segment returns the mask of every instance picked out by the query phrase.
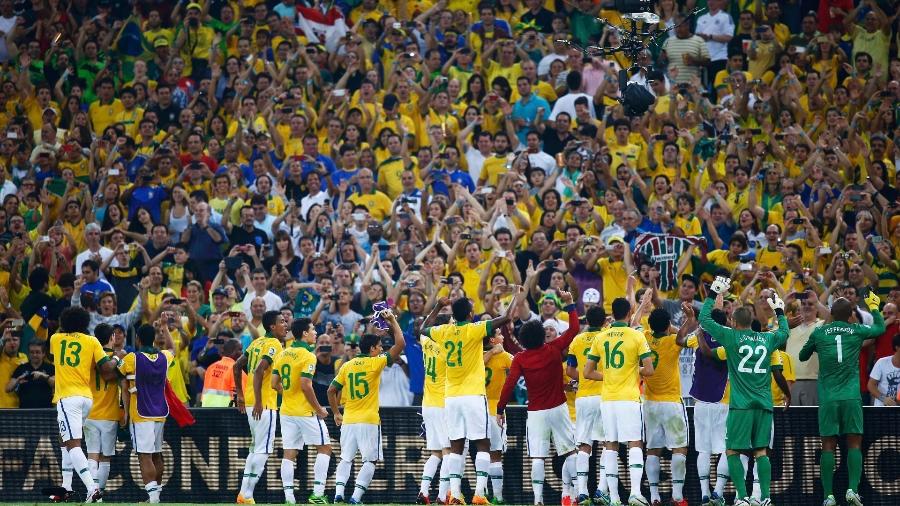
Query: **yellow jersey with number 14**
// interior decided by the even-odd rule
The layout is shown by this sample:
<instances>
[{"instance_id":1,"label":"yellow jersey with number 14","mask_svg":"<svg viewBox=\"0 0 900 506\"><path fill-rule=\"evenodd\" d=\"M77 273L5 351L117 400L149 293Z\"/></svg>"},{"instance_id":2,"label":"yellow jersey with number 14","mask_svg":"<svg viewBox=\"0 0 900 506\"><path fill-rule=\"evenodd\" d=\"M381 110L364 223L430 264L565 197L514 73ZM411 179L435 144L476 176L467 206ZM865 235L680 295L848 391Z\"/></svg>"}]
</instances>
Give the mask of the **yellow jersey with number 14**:
<instances>
[{"instance_id":1,"label":"yellow jersey with number 14","mask_svg":"<svg viewBox=\"0 0 900 506\"><path fill-rule=\"evenodd\" d=\"M486 383L486 395L488 403L488 408L490 416L496 416L497 412L497 407L502 391L503 386L507 378L511 365L513 356L509 353L504 351L490 357L487 363L485 363Z\"/></svg>"},{"instance_id":2,"label":"yellow jersey with number 14","mask_svg":"<svg viewBox=\"0 0 900 506\"><path fill-rule=\"evenodd\" d=\"M383 369L392 363L391 357L387 354L381 354L374 357L358 356L342 365L332 382L335 387L342 391L342 399L344 406L343 425L360 423L380 425L379 408L379 394L380 380Z\"/></svg>"},{"instance_id":3,"label":"yellow jersey with number 14","mask_svg":"<svg viewBox=\"0 0 900 506\"><path fill-rule=\"evenodd\" d=\"M629 401L640 402L640 379L639 370L641 361L645 358L651 356L651 351L642 332L631 328L624 323L616 322L596 337L588 354L588 359L596 361L598 370L602 371L603 378L601 394L604 401Z\"/></svg>"},{"instance_id":4,"label":"yellow jersey with number 14","mask_svg":"<svg viewBox=\"0 0 900 506\"><path fill-rule=\"evenodd\" d=\"M253 387L254 375L260 361L266 361L268 365L261 387L263 409L278 410L277 397L277 392L272 388L270 380L271 370L276 358L283 350L282 343L275 337L261 337L250 343L245 352L247 356L247 371L248 376L246 386L243 391L246 406L251 410L255 402L255 393Z\"/></svg>"},{"instance_id":5,"label":"yellow jersey with number 14","mask_svg":"<svg viewBox=\"0 0 900 506\"><path fill-rule=\"evenodd\" d=\"M283 415L303 417L311 416L315 414L312 406L307 399L301 388L302 377L311 379L314 375L317 361L316 357L312 352L312 346L296 340L292 346L288 347L277 356L272 369L272 375L278 377L282 385L282 402L280 410Z\"/></svg>"},{"instance_id":6,"label":"yellow jersey with number 14","mask_svg":"<svg viewBox=\"0 0 900 506\"><path fill-rule=\"evenodd\" d=\"M576 399L584 397L595 396L600 396L602 389L602 381L593 380L584 377L584 366L593 343L595 339L602 331L601 329L589 327L587 331L578 333L569 347L568 364L574 367L578 370L578 388L576 394Z\"/></svg>"},{"instance_id":7,"label":"yellow jersey with number 14","mask_svg":"<svg viewBox=\"0 0 900 506\"><path fill-rule=\"evenodd\" d=\"M93 393L91 373L96 367L106 362L109 358L96 337L76 332L77 333L55 333L50 338L50 353L53 357L52 363L55 367L55 382L53 403L57 403L60 399L77 396L93 399Z\"/></svg>"},{"instance_id":8,"label":"yellow jersey with number 14","mask_svg":"<svg viewBox=\"0 0 900 506\"><path fill-rule=\"evenodd\" d=\"M483 355L483 339L492 334L490 320L476 323L458 322L425 329L425 334L434 340L442 351L447 373L445 397L453 397L473 395L486 395L486 376Z\"/></svg>"},{"instance_id":9,"label":"yellow jersey with number 14","mask_svg":"<svg viewBox=\"0 0 900 506\"><path fill-rule=\"evenodd\" d=\"M441 353L441 350L438 344L429 338L423 336L421 339L425 369L423 399L422 403L423 407L444 407L446 371L446 362Z\"/></svg>"},{"instance_id":10,"label":"yellow jersey with number 14","mask_svg":"<svg viewBox=\"0 0 900 506\"><path fill-rule=\"evenodd\" d=\"M644 379L645 385L644 395L647 400L661 402L682 402L680 378L680 358L681 347L676 344L676 334L656 336L649 329L645 334L647 342L651 350L655 371L653 375Z\"/></svg>"},{"instance_id":11,"label":"yellow jersey with number 14","mask_svg":"<svg viewBox=\"0 0 900 506\"><path fill-rule=\"evenodd\" d=\"M92 385L93 391L93 404L87 419L95 420L116 421L120 420L121 416L119 401L119 384L116 380L110 381L104 380L94 367L91 372ZM113 350L104 348L107 357L112 356Z\"/></svg>"}]
</instances>

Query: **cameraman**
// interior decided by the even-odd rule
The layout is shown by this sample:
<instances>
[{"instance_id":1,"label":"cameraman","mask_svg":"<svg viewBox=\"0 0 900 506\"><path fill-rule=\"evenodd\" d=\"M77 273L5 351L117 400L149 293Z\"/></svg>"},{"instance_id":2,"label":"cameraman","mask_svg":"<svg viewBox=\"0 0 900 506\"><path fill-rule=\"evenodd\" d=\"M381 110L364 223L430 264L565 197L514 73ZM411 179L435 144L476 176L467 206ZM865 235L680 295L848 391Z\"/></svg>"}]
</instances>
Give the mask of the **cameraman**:
<instances>
[{"instance_id":1,"label":"cameraman","mask_svg":"<svg viewBox=\"0 0 900 506\"><path fill-rule=\"evenodd\" d=\"M44 362L46 354L43 342L34 341L29 344L28 351L28 362L20 365L13 371L11 379L7 383L5 389L6 393L15 392L19 398L19 407L31 409L36 408L49 408L53 406L52 401L54 391L55 375L55 366Z\"/></svg>"}]
</instances>

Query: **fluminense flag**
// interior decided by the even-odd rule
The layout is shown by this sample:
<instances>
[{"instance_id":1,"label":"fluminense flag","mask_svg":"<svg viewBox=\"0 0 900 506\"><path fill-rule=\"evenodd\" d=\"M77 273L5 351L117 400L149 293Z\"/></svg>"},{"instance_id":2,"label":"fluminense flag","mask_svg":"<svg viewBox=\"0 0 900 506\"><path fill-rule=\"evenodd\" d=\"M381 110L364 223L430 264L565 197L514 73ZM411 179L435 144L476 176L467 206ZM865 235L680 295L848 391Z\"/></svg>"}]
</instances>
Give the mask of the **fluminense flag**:
<instances>
[{"instance_id":1,"label":"fluminense flag","mask_svg":"<svg viewBox=\"0 0 900 506\"><path fill-rule=\"evenodd\" d=\"M297 5L297 29L303 32L310 42L324 44L329 53L337 50L341 38L349 31L343 15L339 9L333 6L324 12L318 8L310 8Z\"/></svg>"}]
</instances>

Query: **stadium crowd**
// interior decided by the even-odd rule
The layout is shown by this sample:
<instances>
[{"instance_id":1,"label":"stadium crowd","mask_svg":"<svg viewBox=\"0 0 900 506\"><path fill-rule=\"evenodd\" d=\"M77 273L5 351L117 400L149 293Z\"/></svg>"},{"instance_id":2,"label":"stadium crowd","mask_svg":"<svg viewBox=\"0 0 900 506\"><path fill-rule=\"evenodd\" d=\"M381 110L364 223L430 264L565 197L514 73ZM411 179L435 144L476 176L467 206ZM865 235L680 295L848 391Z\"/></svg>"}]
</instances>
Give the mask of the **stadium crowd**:
<instances>
[{"instance_id":1,"label":"stadium crowd","mask_svg":"<svg viewBox=\"0 0 900 506\"><path fill-rule=\"evenodd\" d=\"M351 0L319 5L291 0L195 3L162 1L0 0L0 129L0 294L5 332L0 360L0 408L51 406L53 372L44 343L66 306L83 306L91 311L91 330L101 322L114 326L110 349L133 351L135 326L160 320L168 325L178 365L167 373L178 398L192 406L228 406L234 386L226 372L262 330L265 311L281 311L286 322L309 317L318 328L314 389L321 405L341 363L355 357L377 301L390 301L406 340L404 356L382 374L381 406L419 405L426 373L418 337L423 320L441 297L470 297L478 320L499 317L520 283L528 294L513 312L513 328L539 319L550 339L569 328L559 291L572 291L580 313L595 304L610 314L613 300L649 288L654 306L668 309L674 328L684 322L683 301L699 310L709 282L719 273L735 280L725 303L750 306L756 329L768 329L774 315L765 302L774 292L786 301L791 334L782 358L791 395L776 389L777 404L816 405L817 363L798 361L799 350L837 296L852 300L859 323L873 321L863 300L871 290L882 296L886 330L861 356L860 389L872 403L895 405L899 381L900 225L896 169L900 154L900 66L896 1L795 1L660 0L655 7L668 37L640 55L643 68L629 78L656 96L648 112L630 118L620 103L619 69L631 65L620 53L594 57L568 44L618 46L624 20L608 1ZM680 356L683 395L688 403L695 352L687 348ZM514 332L503 331L506 352L522 351Z\"/></svg>"}]
</instances>

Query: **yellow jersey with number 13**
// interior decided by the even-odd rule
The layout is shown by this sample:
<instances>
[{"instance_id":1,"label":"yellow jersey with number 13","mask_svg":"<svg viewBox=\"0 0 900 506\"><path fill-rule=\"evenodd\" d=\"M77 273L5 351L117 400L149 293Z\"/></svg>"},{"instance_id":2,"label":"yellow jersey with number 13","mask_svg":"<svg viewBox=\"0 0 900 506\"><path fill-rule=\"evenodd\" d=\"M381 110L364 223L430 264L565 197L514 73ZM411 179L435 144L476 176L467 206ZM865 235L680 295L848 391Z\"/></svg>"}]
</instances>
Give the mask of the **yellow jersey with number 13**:
<instances>
[{"instance_id":1,"label":"yellow jersey with number 13","mask_svg":"<svg viewBox=\"0 0 900 506\"><path fill-rule=\"evenodd\" d=\"M575 397L579 398L593 396L600 396L602 389L602 381L588 379L584 377L584 366L593 343L597 336L603 331L597 328L589 327L587 331L578 333L569 347L568 364L574 367L578 370L578 388Z\"/></svg>"},{"instance_id":2,"label":"yellow jersey with number 13","mask_svg":"<svg viewBox=\"0 0 900 506\"><path fill-rule=\"evenodd\" d=\"M641 361L645 358L651 356L651 351L642 332L628 327L626 323L616 322L596 337L588 354L588 358L597 362L597 369L602 371L603 377L601 394L604 401L629 401L640 402L640 379L639 370Z\"/></svg>"},{"instance_id":3,"label":"yellow jersey with number 13","mask_svg":"<svg viewBox=\"0 0 900 506\"><path fill-rule=\"evenodd\" d=\"M444 407L446 370L446 362L441 353L441 350L438 344L429 338L423 336L421 339L425 369L423 399L422 403L423 407Z\"/></svg>"},{"instance_id":4,"label":"yellow jersey with number 13","mask_svg":"<svg viewBox=\"0 0 900 506\"><path fill-rule=\"evenodd\" d=\"M52 363L55 367L55 382L53 403L57 403L60 399L77 396L93 399L93 393L91 373L96 367L106 362L109 358L96 337L76 332L74 333L54 333L50 339L50 352L53 357Z\"/></svg>"},{"instance_id":5,"label":"yellow jersey with number 13","mask_svg":"<svg viewBox=\"0 0 900 506\"><path fill-rule=\"evenodd\" d=\"M271 370L276 358L283 350L282 343L275 337L261 337L250 343L245 352L247 356L247 371L248 376L246 386L243 391L246 406L251 410L255 402L255 393L253 387L254 375L257 367L261 360L266 361L268 366L262 382L261 391L263 409L278 410L277 397L277 392L272 388L270 380Z\"/></svg>"},{"instance_id":6,"label":"yellow jersey with number 13","mask_svg":"<svg viewBox=\"0 0 900 506\"><path fill-rule=\"evenodd\" d=\"M492 334L490 320L476 323L458 322L425 329L425 334L434 340L442 351L447 373L445 397L453 397L473 395L486 396L486 376L483 355L483 339Z\"/></svg>"},{"instance_id":7,"label":"yellow jersey with number 13","mask_svg":"<svg viewBox=\"0 0 900 506\"><path fill-rule=\"evenodd\" d=\"M337 389L342 390L342 400L344 405L343 420L343 425L360 423L380 425L379 409L379 396L380 380L383 369L391 364L392 360L389 354L381 354L374 357L364 356L358 356L342 365L332 382Z\"/></svg>"},{"instance_id":8,"label":"yellow jersey with number 13","mask_svg":"<svg viewBox=\"0 0 900 506\"><path fill-rule=\"evenodd\" d=\"M647 342L651 350L655 371L653 375L644 379L645 385L645 397L648 401L667 402L682 402L680 378L680 357L681 347L676 344L676 334L656 336L649 329L645 334Z\"/></svg>"},{"instance_id":9,"label":"yellow jersey with number 13","mask_svg":"<svg viewBox=\"0 0 900 506\"><path fill-rule=\"evenodd\" d=\"M504 351L490 357L488 361L485 365L486 381L486 395L488 403L488 411L491 416L496 416L497 412L497 407L502 391L503 386L507 378L511 365L513 356L509 353Z\"/></svg>"},{"instance_id":10,"label":"yellow jersey with number 13","mask_svg":"<svg viewBox=\"0 0 900 506\"><path fill-rule=\"evenodd\" d=\"M283 392L282 396L281 413L289 416L306 417L315 415L312 406L307 399L301 388L302 377L311 379L314 375L317 361L316 357L312 352L312 346L296 340L292 346L288 347L278 355L272 369L272 374L278 377L282 385Z\"/></svg>"}]
</instances>

